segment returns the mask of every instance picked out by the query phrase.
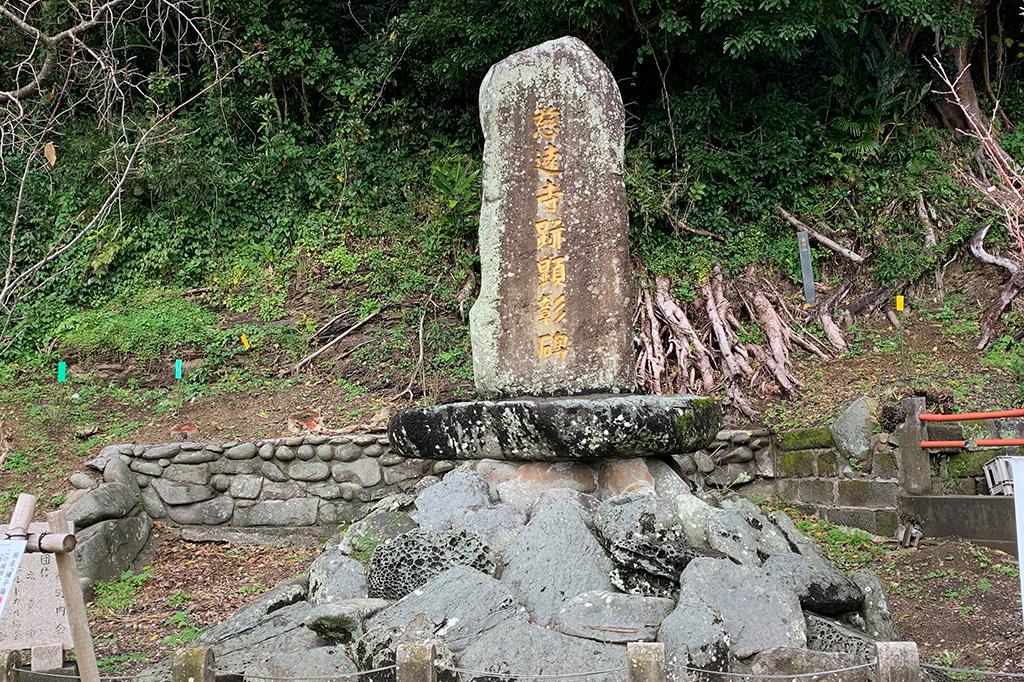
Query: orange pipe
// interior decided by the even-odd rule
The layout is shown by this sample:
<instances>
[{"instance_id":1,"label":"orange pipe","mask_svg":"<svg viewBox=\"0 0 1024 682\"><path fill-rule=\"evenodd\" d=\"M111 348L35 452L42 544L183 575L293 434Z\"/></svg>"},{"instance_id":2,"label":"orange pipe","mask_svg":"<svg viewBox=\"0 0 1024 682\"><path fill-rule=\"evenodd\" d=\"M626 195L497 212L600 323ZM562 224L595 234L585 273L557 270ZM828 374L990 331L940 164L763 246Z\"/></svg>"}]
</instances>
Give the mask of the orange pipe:
<instances>
[{"instance_id":1,"label":"orange pipe","mask_svg":"<svg viewBox=\"0 0 1024 682\"><path fill-rule=\"evenodd\" d=\"M1024 446L1024 438L1010 438L1008 439L980 439L972 441L957 440L939 441L921 441L919 445L923 448L967 448L969 443L974 446L981 447L1018 446Z\"/></svg>"},{"instance_id":2,"label":"orange pipe","mask_svg":"<svg viewBox=\"0 0 1024 682\"><path fill-rule=\"evenodd\" d=\"M967 421L1014 417L1024 417L1024 408L999 411L983 412L957 414L943 414L923 413L918 416L921 421L943 422L946 421Z\"/></svg>"}]
</instances>

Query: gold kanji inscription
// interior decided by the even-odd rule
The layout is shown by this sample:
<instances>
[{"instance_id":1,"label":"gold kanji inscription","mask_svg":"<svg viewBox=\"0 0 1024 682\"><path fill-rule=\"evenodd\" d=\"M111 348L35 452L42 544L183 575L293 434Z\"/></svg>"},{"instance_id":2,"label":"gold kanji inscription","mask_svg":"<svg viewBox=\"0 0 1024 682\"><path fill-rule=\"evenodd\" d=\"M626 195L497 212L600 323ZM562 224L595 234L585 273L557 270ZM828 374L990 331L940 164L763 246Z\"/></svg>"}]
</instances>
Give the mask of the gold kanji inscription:
<instances>
[{"instance_id":1,"label":"gold kanji inscription","mask_svg":"<svg viewBox=\"0 0 1024 682\"><path fill-rule=\"evenodd\" d=\"M566 360L569 344L569 336L559 331L550 334L546 334L538 336L539 346L539 358L544 359L556 356L563 362Z\"/></svg>"},{"instance_id":2,"label":"gold kanji inscription","mask_svg":"<svg viewBox=\"0 0 1024 682\"><path fill-rule=\"evenodd\" d=\"M546 208L549 213L553 214L557 214L558 210L558 205L564 194L557 184L548 178L536 196L538 202Z\"/></svg>"},{"instance_id":3,"label":"gold kanji inscription","mask_svg":"<svg viewBox=\"0 0 1024 682\"><path fill-rule=\"evenodd\" d=\"M537 261L538 271L538 285L542 287L565 284L565 256L558 256L553 258L543 258Z\"/></svg>"},{"instance_id":4,"label":"gold kanji inscription","mask_svg":"<svg viewBox=\"0 0 1024 682\"><path fill-rule=\"evenodd\" d=\"M555 145L549 142L543 149L537 152L535 162L535 167L539 170L553 174L562 174L562 169L560 165L561 150Z\"/></svg>"},{"instance_id":5,"label":"gold kanji inscription","mask_svg":"<svg viewBox=\"0 0 1024 682\"><path fill-rule=\"evenodd\" d=\"M556 249L560 249L563 244L563 237L564 227L561 220L557 219L543 219L535 222L535 226L537 234L537 249L541 249L545 246L550 246Z\"/></svg>"},{"instance_id":6,"label":"gold kanji inscription","mask_svg":"<svg viewBox=\"0 0 1024 682\"><path fill-rule=\"evenodd\" d=\"M538 109L533 118L536 130L533 134L534 138L541 137L552 141L560 132L560 110L555 107L543 107Z\"/></svg>"},{"instance_id":7,"label":"gold kanji inscription","mask_svg":"<svg viewBox=\"0 0 1024 682\"><path fill-rule=\"evenodd\" d=\"M562 321L566 315L564 294L560 294L556 296L542 295L538 303L538 324L556 324Z\"/></svg>"}]
</instances>

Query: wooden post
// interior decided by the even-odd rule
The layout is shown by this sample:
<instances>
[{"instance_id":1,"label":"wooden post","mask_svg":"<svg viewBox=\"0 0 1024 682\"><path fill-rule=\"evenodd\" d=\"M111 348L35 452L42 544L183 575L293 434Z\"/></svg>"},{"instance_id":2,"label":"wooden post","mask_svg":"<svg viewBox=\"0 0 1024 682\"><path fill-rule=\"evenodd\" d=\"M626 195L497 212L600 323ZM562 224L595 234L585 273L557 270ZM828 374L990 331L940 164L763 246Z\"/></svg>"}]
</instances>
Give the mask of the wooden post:
<instances>
[{"instance_id":1,"label":"wooden post","mask_svg":"<svg viewBox=\"0 0 1024 682\"><path fill-rule=\"evenodd\" d=\"M909 397L901 400L901 406L906 416L906 420L898 429L899 467L900 483L908 495L926 495L931 493L931 471L929 453L919 445L924 438L925 432L919 417L925 408L925 398Z\"/></svg>"},{"instance_id":2,"label":"wooden post","mask_svg":"<svg viewBox=\"0 0 1024 682\"><path fill-rule=\"evenodd\" d=\"M433 641L399 644L396 653L396 682L437 682L437 672L434 664L435 648Z\"/></svg>"},{"instance_id":3,"label":"wooden post","mask_svg":"<svg viewBox=\"0 0 1024 682\"><path fill-rule=\"evenodd\" d=\"M916 642L876 642L876 669L875 682L920 682L920 667L918 650Z\"/></svg>"},{"instance_id":4,"label":"wooden post","mask_svg":"<svg viewBox=\"0 0 1024 682\"><path fill-rule=\"evenodd\" d=\"M19 676L17 669L20 665L20 656L18 651L0 651L0 682L18 682Z\"/></svg>"},{"instance_id":5,"label":"wooden post","mask_svg":"<svg viewBox=\"0 0 1024 682\"><path fill-rule=\"evenodd\" d=\"M25 493L18 496L14 510L12 515L7 533L13 539L27 539L28 529L33 517L36 503L38 497Z\"/></svg>"},{"instance_id":6,"label":"wooden post","mask_svg":"<svg viewBox=\"0 0 1024 682\"><path fill-rule=\"evenodd\" d=\"M665 647L664 643L644 642L629 642L627 646L627 665L629 682L665 682L665 662L666 658Z\"/></svg>"},{"instance_id":7,"label":"wooden post","mask_svg":"<svg viewBox=\"0 0 1024 682\"><path fill-rule=\"evenodd\" d=\"M79 676L82 682L98 682L100 677L87 615L84 597L82 591L79 572L74 555L69 553L59 553L54 555L71 629ZM48 514L48 520L51 531L57 533L69 533L70 529L65 512L58 510Z\"/></svg>"},{"instance_id":8,"label":"wooden post","mask_svg":"<svg viewBox=\"0 0 1024 682\"><path fill-rule=\"evenodd\" d=\"M171 682L215 682L215 658L213 650L208 647L191 647L175 651L171 663Z\"/></svg>"}]
</instances>

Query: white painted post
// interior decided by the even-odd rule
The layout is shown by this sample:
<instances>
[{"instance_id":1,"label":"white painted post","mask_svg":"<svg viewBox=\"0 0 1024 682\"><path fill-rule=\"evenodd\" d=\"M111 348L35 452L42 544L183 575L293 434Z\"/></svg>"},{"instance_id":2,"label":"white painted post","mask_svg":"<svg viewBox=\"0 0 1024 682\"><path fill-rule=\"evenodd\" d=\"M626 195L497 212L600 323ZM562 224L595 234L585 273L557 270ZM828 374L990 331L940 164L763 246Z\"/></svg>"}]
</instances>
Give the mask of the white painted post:
<instances>
[{"instance_id":1,"label":"white painted post","mask_svg":"<svg viewBox=\"0 0 1024 682\"><path fill-rule=\"evenodd\" d=\"M1013 491L1015 515L1016 537L1021 598L1024 605L1024 457L1012 457L1011 462L1011 469L1013 476ZM1022 626L1024 626L1024 610L1022 610Z\"/></svg>"}]
</instances>

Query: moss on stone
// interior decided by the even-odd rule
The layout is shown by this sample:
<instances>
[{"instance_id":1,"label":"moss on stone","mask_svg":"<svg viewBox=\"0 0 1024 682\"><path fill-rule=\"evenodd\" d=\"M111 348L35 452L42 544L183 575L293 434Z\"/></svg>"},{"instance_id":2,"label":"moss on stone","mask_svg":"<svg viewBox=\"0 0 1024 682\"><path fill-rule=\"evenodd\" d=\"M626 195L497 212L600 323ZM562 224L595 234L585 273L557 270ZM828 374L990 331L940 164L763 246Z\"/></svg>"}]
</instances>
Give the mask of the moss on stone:
<instances>
[{"instance_id":1,"label":"moss on stone","mask_svg":"<svg viewBox=\"0 0 1024 682\"><path fill-rule=\"evenodd\" d=\"M815 453L807 451L792 451L788 452L784 452L780 460L780 469L784 476L793 477L807 477L815 475L814 461L816 457Z\"/></svg>"},{"instance_id":2,"label":"moss on stone","mask_svg":"<svg viewBox=\"0 0 1024 682\"><path fill-rule=\"evenodd\" d=\"M802 450L831 447L833 443L830 430L826 427L803 429L782 432L780 435L780 447L784 450Z\"/></svg>"},{"instance_id":3,"label":"moss on stone","mask_svg":"<svg viewBox=\"0 0 1024 682\"><path fill-rule=\"evenodd\" d=\"M983 475L983 465L993 457L994 453L989 450L982 450L973 452L964 450L948 457L946 470L947 474L950 478L966 478Z\"/></svg>"},{"instance_id":4,"label":"moss on stone","mask_svg":"<svg viewBox=\"0 0 1024 682\"><path fill-rule=\"evenodd\" d=\"M827 451L817 454L817 476L834 477L838 471L838 455L833 451ZM786 453L789 454L796 454L794 453Z\"/></svg>"}]
</instances>

